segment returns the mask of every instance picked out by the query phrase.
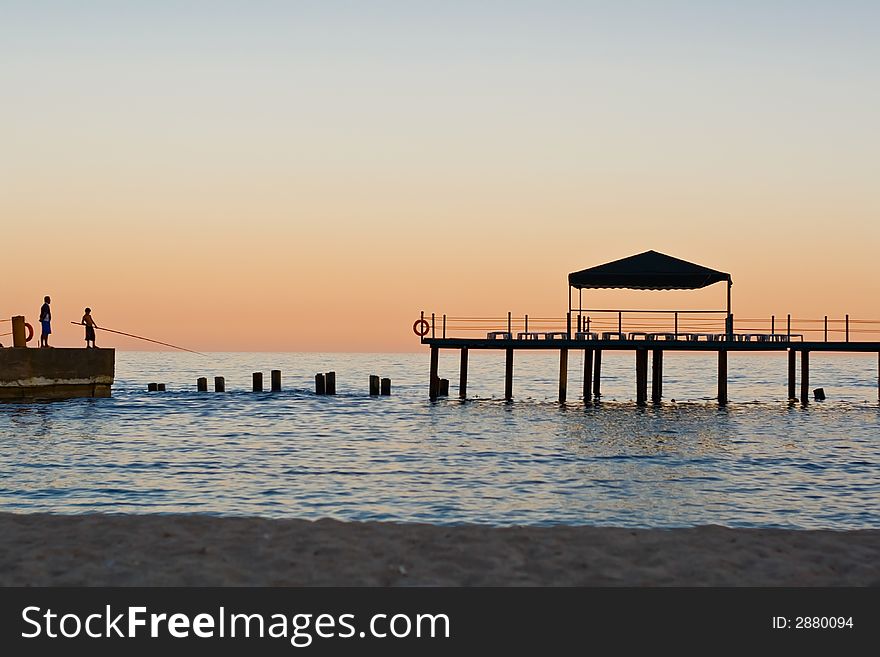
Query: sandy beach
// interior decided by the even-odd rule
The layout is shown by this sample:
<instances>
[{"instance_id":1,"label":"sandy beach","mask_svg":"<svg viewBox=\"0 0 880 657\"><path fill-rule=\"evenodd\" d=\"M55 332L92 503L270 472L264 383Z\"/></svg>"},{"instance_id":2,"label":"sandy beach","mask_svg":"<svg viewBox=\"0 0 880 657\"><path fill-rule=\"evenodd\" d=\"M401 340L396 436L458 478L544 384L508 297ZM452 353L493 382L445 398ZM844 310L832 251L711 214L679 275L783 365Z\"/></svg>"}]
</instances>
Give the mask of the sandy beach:
<instances>
[{"instance_id":1,"label":"sandy beach","mask_svg":"<svg viewBox=\"0 0 880 657\"><path fill-rule=\"evenodd\" d=\"M171 515L93 515L0 514L0 584L34 586L58 585L145 586L491 586L495 585L608 586L880 586L880 530L838 531L805 531L766 529L732 529L714 526L666 530L560 526L542 527L434 526L430 525Z\"/></svg>"}]
</instances>

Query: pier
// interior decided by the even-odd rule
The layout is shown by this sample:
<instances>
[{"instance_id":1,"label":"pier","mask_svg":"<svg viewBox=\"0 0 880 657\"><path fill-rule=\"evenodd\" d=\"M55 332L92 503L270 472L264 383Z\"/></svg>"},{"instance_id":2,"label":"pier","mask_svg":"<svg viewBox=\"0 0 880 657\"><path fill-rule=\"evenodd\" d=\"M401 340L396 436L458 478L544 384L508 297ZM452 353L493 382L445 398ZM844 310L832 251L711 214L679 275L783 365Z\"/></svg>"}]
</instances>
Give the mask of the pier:
<instances>
[{"instance_id":1,"label":"pier","mask_svg":"<svg viewBox=\"0 0 880 657\"><path fill-rule=\"evenodd\" d=\"M601 359L604 351L633 351L635 397L637 405L660 404L663 398L663 362L666 351L714 353L717 360L717 400L720 405L728 404L728 353L788 353L787 399L807 405L810 398L810 354L814 352L871 353L878 354L877 387L880 402L880 341L859 341L850 339L861 332L880 332L880 323L849 319L793 320L789 314L779 323L776 318L735 320L731 306L731 275L651 251L569 275L569 307L565 317L505 317L451 317L423 312L412 328L430 350L429 399L436 400L440 394L439 351L443 349L460 351L459 398L467 399L469 351L474 350L505 351L504 400L514 398L514 374L515 352L522 350L559 351L559 403L568 401L569 352L582 352L583 374L582 400L586 405L601 398ZM726 283L726 308L721 310L653 310L593 309L583 306L583 289L610 288L653 290L698 289L720 282ZM453 336L458 332L478 332L482 335L470 337ZM572 302L573 290L578 290L577 306ZM873 331L865 328L866 324L878 324Z\"/></svg>"}]
</instances>

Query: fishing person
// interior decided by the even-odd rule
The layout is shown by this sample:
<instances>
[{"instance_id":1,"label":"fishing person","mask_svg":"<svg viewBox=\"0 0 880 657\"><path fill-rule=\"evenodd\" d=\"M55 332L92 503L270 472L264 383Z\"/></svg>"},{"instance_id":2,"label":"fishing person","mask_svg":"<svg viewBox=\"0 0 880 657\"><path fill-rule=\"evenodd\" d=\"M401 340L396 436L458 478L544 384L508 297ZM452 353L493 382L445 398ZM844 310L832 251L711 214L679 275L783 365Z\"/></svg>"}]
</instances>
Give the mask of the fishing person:
<instances>
[{"instance_id":1,"label":"fishing person","mask_svg":"<svg viewBox=\"0 0 880 657\"><path fill-rule=\"evenodd\" d=\"M98 328L91 314L91 309L87 307L84 312L85 313L81 321L81 322L85 327L85 334L86 348L97 348L95 343L96 337L95 329Z\"/></svg>"},{"instance_id":2,"label":"fishing person","mask_svg":"<svg viewBox=\"0 0 880 657\"><path fill-rule=\"evenodd\" d=\"M48 340L51 333L51 314L50 303L51 301L49 296L45 296L43 305L41 306L39 319L41 326L40 348L50 347Z\"/></svg>"}]
</instances>

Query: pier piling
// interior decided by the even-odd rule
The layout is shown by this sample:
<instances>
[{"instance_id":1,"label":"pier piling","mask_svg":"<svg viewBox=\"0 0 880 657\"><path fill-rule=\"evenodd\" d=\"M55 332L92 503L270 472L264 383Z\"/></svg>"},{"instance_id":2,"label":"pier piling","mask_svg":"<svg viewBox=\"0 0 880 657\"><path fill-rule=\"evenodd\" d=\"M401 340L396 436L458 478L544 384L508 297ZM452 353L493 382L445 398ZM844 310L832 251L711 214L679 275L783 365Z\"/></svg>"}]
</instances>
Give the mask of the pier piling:
<instances>
[{"instance_id":1,"label":"pier piling","mask_svg":"<svg viewBox=\"0 0 880 657\"><path fill-rule=\"evenodd\" d=\"M584 349L583 376L583 390L582 392L584 403L587 404L591 403L592 399L592 381L593 359L593 349Z\"/></svg>"},{"instance_id":2,"label":"pier piling","mask_svg":"<svg viewBox=\"0 0 880 657\"><path fill-rule=\"evenodd\" d=\"M153 382L149 383L148 384L148 392L154 392L158 391L158 384Z\"/></svg>"},{"instance_id":3,"label":"pier piling","mask_svg":"<svg viewBox=\"0 0 880 657\"><path fill-rule=\"evenodd\" d=\"M328 395L336 395L336 374L334 370L329 372L325 373L325 393Z\"/></svg>"},{"instance_id":4,"label":"pier piling","mask_svg":"<svg viewBox=\"0 0 880 657\"><path fill-rule=\"evenodd\" d=\"M647 349L642 348L638 348L635 353L636 363L636 401L638 405L645 405L647 402L647 380L648 354Z\"/></svg>"},{"instance_id":5,"label":"pier piling","mask_svg":"<svg viewBox=\"0 0 880 657\"><path fill-rule=\"evenodd\" d=\"M444 397L448 397L449 393L449 379L440 379L439 384L439 388L438 395Z\"/></svg>"},{"instance_id":6,"label":"pier piling","mask_svg":"<svg viewBox=\"0 0 880 657\"><path fill-rule=\"evenodd\" d=\"M468 348L462 348L460 355L460 370L459 393L460 399L466 399L467 393L468 362Z\"/></svg>"},{"instance_id":7,"label":"pier piling","mask_svg":"<svg viewBox=\"0 0 880 657\"><path fill-rule=\"evenodd\" d=\"M439 392L438 362L439 360L439 349L433 346L432 345L430 355L429 395L431 400L436 400Z\"/></svg>"},{"instance_id":8,"label":"pier piling","mask_svg":"<svg viewBox=\"0 0 880 657\"><path fill-rule=\"evenodd\" d=\"M800 400L802 405L808 404L809 398L809 356L810 352L804 349L801 353L801 396Z\"/></svg>"},{"instance_id":9,"label":"pier piling","mask_svg":"<svg viewBox=\"0 0 880 657\"><path fill-rule=\"evenodd\" d=\"M789 401L796 400L797 398L796 381L796 352L792 349L788 349L788 397Z\"/></svg>"},{"instance_id":10,"label":"pier piling","mask_svg":"<svg viewBox=\"0 0 880 657\"><path fill-rule=\"evenodd\" d=\"M315 389L316 395L326 395L326 386L325 375L321 373L315 374Z\"/></svg>"},{"instance_id":11,"label":"pier piling","mask_svg":"<svg viewBox=\"0 0 880 657\"><path fill-rule=\"evenodd\" d=\"M567 396L568 368L568 349L560 349L559 372L559 384L558 399L560 403L565 403Z\"/></svg>"},{"instance_id":12,"label":"pier piling","mask_svg":"<svg viewBox=\"0 0 880 657\"><path fill-rule=\"evenodd\" d=\"M380 392L380 377L377 375L369 375L369 394L372 396L379 396Z\"/></svg>"},{"instance_id":13,"label":"pier piling","mask_svg":"<svg viewBox=\"0 0 880 657\"><path fill-rule=\"evenodd\" d=\"M662 397L662 381L663 359L663 351L660 349L653 349L652 376L652 403L657 404L661 403Z\"/></svg>"},{"instance_id":14,"label":"pier piling","mask_svg":"<svg viewBox=\"0 0 880 657\"><path fill-rule=\"evenodd\" d=\"M263 392L263 376L262 372L254 372L252 375L252 388L253 392Z\"/></svg>"},{"instance_id":15,"label":"pier piling","mask_svg":"<svg viewBox=\"0 0 880 657\"><path fill-rule=\"evenodd\" d=\"M157 391L160 392L165 392L166 390L166 384L164 383L158 383L157 386Z\"/></svg>"},{"instance_id":16,"label":"pier piling","mask_svg":"<svg viewBox=\"0 0 880 657\"><path fill-rule=\"evenodd\" d=\"M271 370L271 388L272 392L277 392L281 391L282 387L281 382L282 381L281 376L282 375L281 370Z\"/></svg>"},{"instance_id":17,"label":"pier piling","mask_svg":"<svg viewBox=\"0 0 880 657\"><path fill-rule=\"evenodd\" d=\"M391 383L392 383L390 378L381 378L381 386L380 388L382 396L391 396ZM448 381L447 383L447 395L448 393Z\"/></svg>"},{"instance_id":18,"label":"pier piling","mask_svg":"<svg viewBox=\"0 0 880 657\"><path fill-rule=\"evenodd\" d=\"M214 379L214 384L215 392L225 392L225 378L221 376L216 376Z\"/></svg>"},{"instance_id":19,"label":"pier piling","mask_svg":"<svg viewBox=\"0 0 880 657\"><path fill-rule=\"evenodd\" d=\"M506 351L505 376L505 400L509 401L512 400L513 384L513 372L514 350L509 348Z\"/></svg>"},{"instance_id":20,"label":"pier piling","mask_svg":"<svg viewBox=\"0 0 880 657\"><path fill-rule=\"evenodd\" d=\"M728 402L728 366L727 351L722 349L718 353L718 403L725 406Z\"/></svg>"},{"instance_id":21,"label":"pier piling","mask_svg":"<svg viewBox=\"0 0 880 657\"><path fill-rule=\"evenodd\" d=\"M201 377L197 379L197 392L207 392L208 388L207 379L206 377Z\"/></svg>"},{"instance_id":22,"label":"pier piling","mask_svg":"<svg viewBox=\"0 0 880 657\"><path fill-rule=\"evenodd\" d=\"M593 396L597 402L601 396L601 371L602 349L595 349L594 365L593 386Z\"/></svg>"}]
</instances>

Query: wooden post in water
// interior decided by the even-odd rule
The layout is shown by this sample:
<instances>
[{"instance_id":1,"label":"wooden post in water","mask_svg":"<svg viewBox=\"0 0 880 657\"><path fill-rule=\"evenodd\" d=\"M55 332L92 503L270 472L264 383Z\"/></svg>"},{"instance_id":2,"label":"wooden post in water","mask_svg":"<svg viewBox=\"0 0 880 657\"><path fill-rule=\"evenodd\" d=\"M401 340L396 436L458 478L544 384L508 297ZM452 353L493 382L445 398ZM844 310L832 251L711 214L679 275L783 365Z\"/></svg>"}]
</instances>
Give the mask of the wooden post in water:
<instances>
[{"instance_id":1,"label":"wooden post in water","mask_svg":"<svg viewBox=\"0 0 880 657\"><path fill-rule=\"evenodd\" d=\"M160 392L165 392L166 390L166 384L164 383L158 383L157 386L157 391Z\"/></svg>"},{"instance_id":2,"label":"wooden post in water","mask_svg":"<svg viewBox=\"0 0 880 657\"><path fill-rule=\"evenodd\" d=\"M207 379L206 377L201 377L197 379L197 392L207 392L208 388Z\"/></svg>"},{"instance_id":3,"label":"wooden post in water","mask_svg":"<svg viewBox=\"0 0 880 657\"><path fill-rule=\"evenodd\" d=\"M221 376L216 376L214 379L214 384L215 392L225 392L225 378Z\"/></svg>"},{"instance_id":4,"label":"wooden post in water","mask_svg":"<svg viewBox=\"0 0 880 657\"><path fill-rule=\"evenodd\" d=\"M652 376L652 402L655 404L660 404L662 397L662 381L663 359L663 350L659 349L653 349Z\"/></svg>"},{"instance_id":5,"label":"wooden post in water","mask_svg":"<svg viewBox=\"0 0 880 657\"><path fill-rule=\"evenodd\" d=\"M429 397L432 401L437 399L439 391L438 362L439 364L439 350L436 346L431 346L430 359L429 392Z\"/></svg>"},{"instance_id":6,"label":"wooden post in water","mask_svg":"<svg viewBox=\"0 0 880 657\"><path fill-rule=\"evenodd\" d=\"M326 395L326 386L325 375L321 373L317 373L315 376L315 391L317 395Z\"/></svg>"},{"instance_id":7,"label":"wooden post in water","mask_svg":"<svg viewBox=\"0 0 880 657\"><path fill-rule=\"evenodd\" d=\"M593 388L593 397L597 402L601 396L601 370L602 350L600 349L595 350L594 365Z\"/></svg>"},{"instance_id":8,"label":"wooden post in water","mask_svg":"<svg viewBox=\"0 0 880 657\"><path fill-rule=\"evenodd\" d=\"M280 392L282 388L281 381L281 370L271 370L271 388L272 392Z\"/></svg>"},{"instance_id":9,"label":"wooden post in water","mask_svg":"<svg viewBox=\"0 0 880 657\"><path fill-rule=\"evenodd\" d=\"M809 351L803 350L801 353L801 398L800 400L802 405L808 404L809 394Z\"/></svg>"},{"instance_id":10,"label":"wooden post in water","mask_svg":"<svg viewBox=\"0 0 880 657\"><path fill-rule=\"evenodd\" d=\"M636 365L636 400L638 405L645 405L647 401L647 378L648 356L647 349L642 348L638 348L635 353Z\"/></svg>"},{"instance_id":11,"label":"wooden post in water","mask_svg":"<svg viewBox=\"0 0 880 657\"><path fill-rule=\"evenodd\" d=\"M441 378L439 382L439 396L448 397L449 393L449 380L447 379Z\"/></svg>"},{"instance_id":12,"label":"wooden post in water","mask_svg":"<svg viewBox=\"0 0 880 657\"><path fill-rule=\"evenodd\" d=\"M583 390L582 392L584 403L587 404L591 403L592 399L592 380L593 358L593 349L585 349L584 352L583 375Z\"/></svg>"},{"instance_id":13,"label":"wooden post in water","mask_svg":"<svg viewBox=\"0 0 880 657\"><path fill-rule=\"evenodd\" d=\"M460 371L459 394L460 399L466 399L467 393L468 358L468 348L462 348L460 355Z\"/></svg>"},{"instance_id":14,"label":"wooden post in water","mask_svg":"<svg viewBox=\"0 0 880 657\"><path fill-rule=\"evenodd\" d=\"M326 395L336 395L336 384L335 371L325 373L325 377Z\"/></svg>"},{"instance_id":15,"label":"wooden post in water","mask_svg":"<svg viewBox=\"0 0 880 657\"><path fill-rule=\"evenodd\" d=\"M792 349L788 349L788 397L789 401L797 399L796 384L796 351Z\"/></svg>"},{"instance_id":16,"label":"wooden post in water","mask_svg":"<svg viewBox=\"0 0 880 657\"><path fill-rule=\"evenodd\" d=\"M512 400L513 384L513 372L514 350L509 347L506 351L505 376L505 400L509 401Z\"/></svg>"},{"instance_id":17,"label":"wooden post in water","mask_svg":"<svg viewBox=\"0 0 880 657\"><path fill-rule=\"evenodd\" d=\"M154 392L158 391L158 383L152 382L148 384L148 392Z\"/></svg>"},{"instance_id":18,"label":"wooden post in water","mask_svg":"<svg viewBox=\"0 0 880 657\"><path fill-rule=\"evenodd\" d=\"M728 366L727 351L723 349L718 351L718 403L725 406L728 402Z\"/></svg>"},{"instance_id":19,"label":"wooden post in water","mask_svg":"<svg viewBox=\"0 0 880 657\"><path fill-rule=\"evenodd\" d=\"M568 368L568 349L560 349L559 374L559 403L565 403L567 396Z\"/></svg>"},{"instance_id":20,"label":"wooden post in water","mask_svg":"<svg viewBox=\"0 0 880 657\"><path fill-rule=\"evenodd\" d=\"M262 372L254 372L252 375L252 388L253 392L263 392L263 376Z\"/></svg>"},{"instance_id":21,"label":"wooden post in water","mask_svg":"<svg viewBox=\"0 0 880 657\"><path fill-rule=\"evenodd\" d=\"M379 396L380 392L380 377L377 375L369 375L369 394L372 396Z\"/></svg>"},{"instance_id":22,"label":"wooden post in water","mask_svg":"<svg viewBox=\"0 0 880 657\"><path fill-rule=\"evenodd\" d=\"M382 396L391 396L391 378L381 378L381 384L380 388Z\"/></svg>"}]
</instances>

